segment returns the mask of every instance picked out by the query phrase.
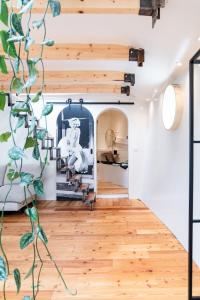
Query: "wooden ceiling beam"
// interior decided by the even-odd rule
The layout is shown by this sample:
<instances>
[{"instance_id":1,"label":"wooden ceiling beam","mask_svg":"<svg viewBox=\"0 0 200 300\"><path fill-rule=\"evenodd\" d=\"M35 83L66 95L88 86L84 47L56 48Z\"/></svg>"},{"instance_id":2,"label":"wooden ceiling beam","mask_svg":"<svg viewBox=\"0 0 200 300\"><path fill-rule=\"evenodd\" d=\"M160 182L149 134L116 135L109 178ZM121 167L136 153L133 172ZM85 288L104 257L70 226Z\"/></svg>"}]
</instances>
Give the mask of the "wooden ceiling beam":
<instances>
[{"instance_id":1,"label":"wooden ceiling beam","mask_svg":"<svg viewBox=\"0 0 200 300\"><path fill-rule=\"evenodd\" d=\"M140 49L129 46L120 45L112 44L57 44L51 47L45 47L43 56L44 60L54 60L58 61L65 60L65 61L76 60L80 61L83 60L98 60L105 61L109 60L114 61L130 61L137 62L138 66L143 66L144 60L144 49ZM31 46L30 51L30 57L37 57L40 53L40 45L36 44Z\"/></svg>"},{"instance_id":2,"label":"wooden ceiling beam","mask_svg":"<svg viewBox=\"0 0 200 300\"><path fill-rule=\"evenodd\" d=\"M82 60L97 60L105 61L109 60L114 61L130 61L137 62L138 66L143 66L144 60L144 49L136 48L129 46L113 44L57 44L51 47L45 46L43 54L43 59L46 60L66 61L75 60L81 61ZM41 52L41 45L37 44L33 44L30 48L30 53L29 57L39 57ZM24 51L22 54L22 59L26 59L26 54ZM0 53L3 52L2 46L0 46Z\"/></svg>"},{"instance_id":3,"label":"wooden ceiling beam","mask_svg":"<svg viewBox=\"0 0 200 300\"><path fill-rule=\"evenodd\" d=\"M129 83L132 85L136 84L135 83L135 74L126 73L117 71L84 71L80 70L82 71L45 71L45 80L46 84L58 83L73 84L87 83L91 84L93 83L97 84L112 83L110 82L118 84L117 83L121 84L123 82ZM6 75L2 74L1 79L1 83L6 83L11 80L12 76L12 73L10 73ZM39 79L43 78L42 77L42 73L40 71L39 73ZM19 74L20 78L21 74ZM27 78L27 73L26 76Z\"/></svg>"},{"instance_id":4,"label":"wooden ceiling beam","mask_svg":"<svg viewBox=\"0 0 200 300\"><path fill-rule=\"evenodd\" d=\"M68 13L75 14L121 14L126 13L139 14L140 8L141 8L140 4L140 0L101 0L102 1L96 0L60 0L61 6L61 12L63 13L70 14ZM36 0L32 10L33 13L43 13L45 9L46 5L46 1L42 0ZM14 2L13 6L17 8L17 0L14 0ZM50 12L50 8L49 11L47 12Z\"/></svg>"},{"instance_id":5,"label":"wooden ceiling beam","mask_svg":"<svg viewBox=\"0 0 200 300\"><path fill-rule=\"evenodd\" d=\"M70 94L74 93L81 94L89 93L100 94L104 93L109 94L124 94L128 96L130 95L130 86L121 86L113 84L65 84L63 83L57 84L51 83L53 84L45 84L44 91L42 92L47 93L61 93ZM37 92L40 90L41 86L39 85L34 85L31 90L31 92ZM6 84L2 84L1 83L0 88L1 89L8 92L10 87Z\"/></svg>"},{"instance_id":6,"label":"wooden ceiling beam","mask_svg":"<svg viewBox=\"0 0 200 300\"><path fill-rule=\"evenodd\" d=\"M61 4L61 12L69 14L69 13L74 14L136 14L155 17L155 13L157 16L159 19L159 15L158 11L160 8L165 6L165 0L157 0L155 1L149 0L94 0L60 0ZM44 13L45 7L47 2L43 0L36 0L33 6L32 13ZM17 8L17 0L13 0L13 6Z\"/></svg>"}]
</instances>

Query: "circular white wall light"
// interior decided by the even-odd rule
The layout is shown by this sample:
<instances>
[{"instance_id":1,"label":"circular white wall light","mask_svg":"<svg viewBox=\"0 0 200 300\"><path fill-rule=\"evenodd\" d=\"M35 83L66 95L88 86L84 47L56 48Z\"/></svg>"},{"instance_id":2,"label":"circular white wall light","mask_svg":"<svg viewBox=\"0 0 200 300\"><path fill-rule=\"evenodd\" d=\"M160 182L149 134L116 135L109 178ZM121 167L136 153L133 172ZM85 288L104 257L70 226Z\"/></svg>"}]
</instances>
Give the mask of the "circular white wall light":
<instances>
[{"instance_id":1,"label":"circular white wall light","mask_svg":"<svg viewBox=\"0 0 200 300\"><path fill-rule=\"evenodd\" d=\"M175 85L169 85L166 89L164 93L162 107L162 118L165 129L170 130L176 130L179 125L181 120L182 110L182 103L181 98L180 87Z\"/></svg>"}]
</instances>

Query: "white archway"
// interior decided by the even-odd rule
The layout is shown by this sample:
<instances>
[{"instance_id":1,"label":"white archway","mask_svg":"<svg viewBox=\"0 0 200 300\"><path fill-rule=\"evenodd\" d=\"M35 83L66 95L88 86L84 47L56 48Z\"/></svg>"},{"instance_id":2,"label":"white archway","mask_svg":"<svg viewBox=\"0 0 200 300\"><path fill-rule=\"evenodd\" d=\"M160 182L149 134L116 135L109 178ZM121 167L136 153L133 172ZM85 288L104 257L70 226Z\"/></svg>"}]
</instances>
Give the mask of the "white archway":
<instances>
[{"instance_id":1,"label":"white archway","mask_svg":"<svg viewBox=\"0 0 200 300\"><path fill-rule=\"evenodd\" d=\"M107 150L110 154L112 158L114 158L119 162L123 162L128 161L128 157L129 149L128 145L129 127L129 122L127 114L119 108L113 107L108 107L99 112L99 113L96 117L96 165L98 168L96 166L96 189L98 184L98 180L102 175L104 180L112 182L115 187L122 185L116 194L123 196L128 197L129 193L129 168L125 170L121 168L115 164L111 165L102 164L97 162L100 161L100 155L102 158L102 153ZM112 131L116 140L113 147L109 148L105 141L105 137L106 131L109 127L113 129ZM98 122L101 122L100 126L98 126ZM100 129L102 133L99 132ZM107 195L107 197L111 197Z\"/></svg>"}]
</instances>

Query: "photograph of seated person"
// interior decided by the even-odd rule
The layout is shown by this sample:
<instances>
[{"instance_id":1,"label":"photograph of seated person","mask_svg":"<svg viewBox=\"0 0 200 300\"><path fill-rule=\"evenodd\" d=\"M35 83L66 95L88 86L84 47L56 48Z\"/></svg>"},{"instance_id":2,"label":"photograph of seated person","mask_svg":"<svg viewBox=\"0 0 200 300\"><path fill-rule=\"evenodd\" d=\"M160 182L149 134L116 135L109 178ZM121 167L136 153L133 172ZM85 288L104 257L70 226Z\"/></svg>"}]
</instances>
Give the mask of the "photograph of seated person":
<instances>
[{"instance_id":1,"label":"photograph of seated person","mask_svg":"<svg viewBox=\"0 0 200 300\"><path fill-rule=\"evenodd\" d=\"M66 131L66 136L63 137L59 142L58 146L61 150L61 158L66 159L68 167L69 168L73 169L74 168L77 173L87 173L88 169L88 163L87 158L80 143L81 130L80 129L80 122L81 122L79 118L72 118L68 120L70 128L69 126Z\"/></svg>"}]
</instances>

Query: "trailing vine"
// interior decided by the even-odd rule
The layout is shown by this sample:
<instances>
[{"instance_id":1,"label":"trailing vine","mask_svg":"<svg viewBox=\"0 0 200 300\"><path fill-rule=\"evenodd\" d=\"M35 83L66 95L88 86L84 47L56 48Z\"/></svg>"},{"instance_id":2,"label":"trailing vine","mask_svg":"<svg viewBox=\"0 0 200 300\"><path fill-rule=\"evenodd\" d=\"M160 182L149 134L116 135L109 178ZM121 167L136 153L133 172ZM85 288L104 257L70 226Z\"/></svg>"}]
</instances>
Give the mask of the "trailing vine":
<instances>
[{"instance_id":1,"label":"trailing vine","mask_svg":"<svg viewBox=\"0 0 200 300\"><path fill-rule=\"evenodd\" d=\"M9 182L9 186L6 196L3 200L2 209L0 217L0 281L3 281L3 299L7 300L6 284L9 278L13 276L15 281L17 294L20 292L22 277L20 270L17 268L11 270L2 237L4 232L4 215L5 207L12 189L16 184L20 184L24 194L24 200L27 206L25 211L30 223L30 231L23 234L20 239L19 246L22 250L27 247L32 247L32 264L24 279L31 277L32 281L31 287L32 291L32 295L24 295L23 300L33 300L37 299L40 289L41 274L44 266L44 262L40 250L41 246L43 246L49 258L52 262L58 273L64 285L65 289L74 295L68 288L61 272L48 247L48 238L41 224L35 196L41 197L44 193L43 178L44 171L48 163L49 152L48 147L44 156L41 150L41 144L48 135L47 117L53 111L53 105L45 103L43 94L45 83L45 74L43 58L44 48L54 46L54 41L47 38L46 17L48 10L51 10L53 17L59 16L61 9L59 0L46 0L43 14L40 20L33 20L33 16L32 11L35 4L35 0L17 0L17 7L14 7L12 0L0 0L0 74L11 75L8 90L0 90L0 110L4 110L7 106L8 95L12 96L15 95L21 100L10 106L9 118L10 130L0 134L0 143L12 140L12 146L8 152L8 170L6 175ZM32 158L37 161L40 166L40 173L39 177L35 177L35 175L24 171L24 160L31 148ZM36 57L31 57L31 47L35 42L32 33L37 29L41 34L40 48ZM35 116L33 108L33 104L41 101L43 106L39 122L44 119L45 127L41 129L38 125L38 121ZM17 133L26 127L26 135L23 147L18 144L16 137ZM40 80L41 85L39 90L32 94L33 86L39 78L39 67L42 74ZM32 206L28 205L28 198L32 198ZM30 192L32 187L35 193ZM13 204L16 201L12 199Z\"/></svg>"}]
</instances>

